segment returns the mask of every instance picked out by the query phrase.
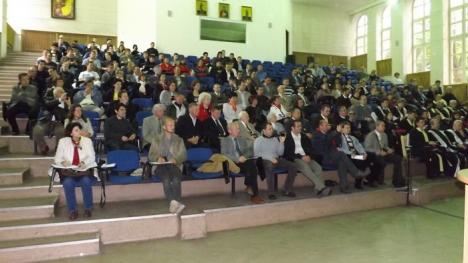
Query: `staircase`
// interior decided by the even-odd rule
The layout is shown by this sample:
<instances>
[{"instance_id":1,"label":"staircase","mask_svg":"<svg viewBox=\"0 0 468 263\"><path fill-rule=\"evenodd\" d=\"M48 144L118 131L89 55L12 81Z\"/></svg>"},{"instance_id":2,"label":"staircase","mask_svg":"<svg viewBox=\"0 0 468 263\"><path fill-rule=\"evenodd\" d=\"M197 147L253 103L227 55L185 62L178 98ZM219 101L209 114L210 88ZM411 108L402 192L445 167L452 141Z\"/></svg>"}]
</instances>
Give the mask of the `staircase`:
<instances>
[{"instance_id":1,"label":"staircase","mask_svg":"<svg viewBox=\"0 0 468 263\"><path fill-rule=\"evenodd\" d=\"M37 59L40 55L40 53L32 52L11 52L4 58L0 60L0 102L8 101L10 100L12 87L18 82L18 73L26 73L31 66L34 65ZM0 126L4 127L8 125L1 120ZM0 116L2 116L2 110L0 106Z\"/></svg>"}]
</instances>

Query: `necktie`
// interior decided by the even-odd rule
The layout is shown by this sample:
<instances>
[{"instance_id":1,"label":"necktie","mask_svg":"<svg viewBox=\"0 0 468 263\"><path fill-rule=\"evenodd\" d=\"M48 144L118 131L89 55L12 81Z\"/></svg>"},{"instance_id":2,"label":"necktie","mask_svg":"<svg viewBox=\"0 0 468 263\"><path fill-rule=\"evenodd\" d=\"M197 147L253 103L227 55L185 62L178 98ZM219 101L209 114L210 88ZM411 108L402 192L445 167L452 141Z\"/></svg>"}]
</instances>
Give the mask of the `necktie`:
<instances>
[{"instance_id":1,"label":"necktie","mask_svg":"<svg viewBox=\"0 0 468 263\"><path fill-rule=\"evenodd\" d=\"M252 130L250 128L247 123L245 125L248 130L252 136L254 134Z\"/></svg>"},{"instance_id":2,"label":"necktie","mask_svg":"<svg viewBox=\"0 0 468 263\"><path fill-rule=\"evenodd\" d=\"M158 127L157 130L159 134L160 132L161 134L162 130L161 124L162 124L160 120L158 118L157 121Z\"/></svg>"},{"instance_id":3,"label":"necktie","mask_svg":"<svg viewBox=\"0 0 468 263\"><path fill-rule=\"evenodd\" d=\"M234 138L235 146L237 154L240 156L242 155L241 152L239 144L237 138Z\"/></svg>"},{"instance_id":4,"label":"necktie","mask_svg":"<svg viewBox=\"0 0 468 263\"><path fill-rule=\"evenodd\" d=\"M223 136L225 135L225 133L224 129L221 124L219 120L216 120L216 123L218 127L218 129Z\"/></svg>"},{"instance_id":5,"label":"necktie","mask_svg":"<svg viewBox=\"0 0 468 263\"><path fill-rule=\"evenodd\" d=\"M78 144L74 143L73 142L74 146L74 151L73 156L72 165L79 165L80 162L78 148Z\"/></svg>"}]
</instances>

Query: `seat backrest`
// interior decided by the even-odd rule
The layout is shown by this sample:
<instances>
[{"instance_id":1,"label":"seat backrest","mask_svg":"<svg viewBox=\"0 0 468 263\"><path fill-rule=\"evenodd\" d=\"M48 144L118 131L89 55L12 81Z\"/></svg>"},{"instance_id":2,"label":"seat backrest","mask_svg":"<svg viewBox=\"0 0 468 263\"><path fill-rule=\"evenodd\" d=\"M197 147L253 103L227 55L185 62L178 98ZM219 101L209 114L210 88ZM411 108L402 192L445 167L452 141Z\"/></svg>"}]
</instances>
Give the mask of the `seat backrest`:
<instances>
[{"instance_id":1,"label":"seat backrest","mask_svg":"<svg viewBox=\"0 0 468 263\"><path fill-rule=\"evenodd\" d=\"M107 163L116 163L116 167L112 170L119 172L131 172L139 168L140 164L140 160L138 152L133 150L116 150L114 151L109 151L107 154Z\"/></svg>"},{"instance_id":2,"label":"seat backrest","mask_svg":"<svg viewBox=\"0 0 468 263\"><path fill-rule=\"evenodd\" d=\"M203 162L209 160L213 153L212 149L208 148L204 148L202 147L200 148L191 148L187 149L187 161L198 162Z\"/></svg>"},{"instance_id":3,"label":"seat backrest","mask_svg":"<svg viewBox=\"0 0 468 263\"><path fill-rule=\"evenodd\" d=\"M152 115L152 112L146 111L140 111L136 113L136 119L138 126L142 126L143 124L143 122L144 118L148 117Z\"/></svg>"},{"instance_id":4,"label":"seat backrest","mask_svg":"<svg viewBox=\"0 0 468 263\"><path fill-rule=\"evenodd\" d=\"M83 116L87 118L91 121L91 126L92 124L93 129L95 132L99 132L100 130L100 116L98 112L90 111L83 111Z\"/></svg>"},{"instance_id":5,"label":"seat backrest","mask_svg":"<svg viewBox=\"0 0 468 263\"><path fill-rule=\"evenodd\" d=\"M153 102L151 98L133 98L131 102L132 104L137 105L143 110L151 110L152 105L153 107Z\"/></svg>"}]
</instances>

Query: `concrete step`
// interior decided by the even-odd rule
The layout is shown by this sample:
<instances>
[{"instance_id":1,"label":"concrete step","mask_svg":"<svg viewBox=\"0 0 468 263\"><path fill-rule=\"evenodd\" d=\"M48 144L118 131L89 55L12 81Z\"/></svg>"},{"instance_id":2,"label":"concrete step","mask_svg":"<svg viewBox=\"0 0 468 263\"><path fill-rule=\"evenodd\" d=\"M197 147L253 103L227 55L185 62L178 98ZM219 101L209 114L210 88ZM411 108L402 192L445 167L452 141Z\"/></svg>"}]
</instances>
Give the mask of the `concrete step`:
<instances>
[{"instance_id":1,"label":"concrete step","mask_svg":"<svg viewBox=\"0 0 468 263\"><path fill-rule=\"evenodd\" d=\"M22 184L23 182L23 178L28 176L29 172L29 168L12 168L8 169L1 169L0 172L0 185L4 186L8 186Z\"/></svg>"},{"instance_id":2,"label":"concrete step","mask_svg":"<svg viewBox=\"0 0 468 263\"><path fill-rule=\"evenodd\" d=\"M0 242L0 262L14 262L19 263L36 262L48 260L62 260L68 258L95 255L100 253L100 240L99 233L95 232L80 234L34 239L27 239L15 241Z\"/></svg>"},{"instance_id":3,"label":"concrete step","mask_svg":"<svg viewBox=\"0 0 468 263\"><path fill-rule=\"evenodd\" d=\"M23 135L15 136L3 135L5 136L0 136L0 144L7 145L8 145L9 149L9 153L26 153L33 154L34 152L34 141L29 138L29 136ZM45 140L51 150L55 149L56 145L55 137L50 138L45 136Z\"/></svg>"},{"instance_id":4,"label":"concrete step","mask_svg":"<svg viewBox=\"0 0 468 263\"><path fill-rule=\"evenodd\" d=\"M55 205L58 199L56 194L51 196L39 198L17 199L4 200L0 200L0 222L34 219L38 219L54 217L54 211Z\"/></svg>"},{"instance_id":5,"label":"concrete step","mask_svg":"<svg viewBox=\"0 0 468 263\"><path fill-rule=\"evenodd\" d=\"M30 170L31 177L35 178L36 177L48 177L48 170L53 162L53 158L52 154L49 156L38 156L30 154L13 154L9 153L9 154L1 156L0 161L0 169L11 168L24 168L25 166L29 166Z\"/></svg>"}]
</instances>

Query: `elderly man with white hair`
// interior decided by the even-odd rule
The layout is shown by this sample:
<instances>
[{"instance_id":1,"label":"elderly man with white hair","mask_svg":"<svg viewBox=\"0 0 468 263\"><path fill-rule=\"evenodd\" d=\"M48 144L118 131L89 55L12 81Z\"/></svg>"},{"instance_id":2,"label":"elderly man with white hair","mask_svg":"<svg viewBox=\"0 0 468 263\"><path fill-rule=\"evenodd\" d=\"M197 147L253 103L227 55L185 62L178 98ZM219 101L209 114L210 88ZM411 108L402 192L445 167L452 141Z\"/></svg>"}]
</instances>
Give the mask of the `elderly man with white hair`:
<instances>
[{"instance_id":1,"label":"elderly man with white hair","mask_svg":"<svg viewBox=\"0 0 468 263\"><path fill-rule=\"evenodd\" d=\"M250 123L250 117L247 111L241 111L239 114L239 119L240 137L242 137L249 140L254 141L259 135L258 131L257 131L252 123Z\"/></svg>"},{"instance_id":2,"label":"elderly man with white hair","mask_svg":"<svg viewBox=\"0 0 468 263\"><path fill-rule=\"evenodd\" d=\"M155 136L162 133L163 122L164 114L165 116L166 106L163 104L155 104L152 109L153 115L145 118L143 121L142 133L143 139L143 146L145 149L149 149L153 140Z\"/></svg>"},{"instance_id":3,"label":"elderly man with white hair","mask_svg":"<svg viewBox=\"0 0 468 263\"><path fill-rule=\"evenodd\" d=\"M277 120L276 114L274 112L270 112L267 116L267 122L271 124L273 128L275 136L285 134L285 128L281 122L280 124Z\"/></svg>"}]
</instances>

